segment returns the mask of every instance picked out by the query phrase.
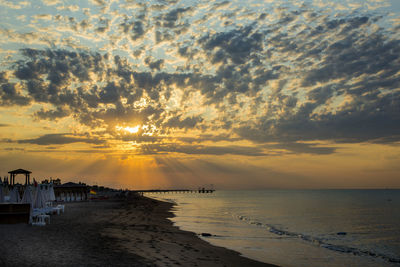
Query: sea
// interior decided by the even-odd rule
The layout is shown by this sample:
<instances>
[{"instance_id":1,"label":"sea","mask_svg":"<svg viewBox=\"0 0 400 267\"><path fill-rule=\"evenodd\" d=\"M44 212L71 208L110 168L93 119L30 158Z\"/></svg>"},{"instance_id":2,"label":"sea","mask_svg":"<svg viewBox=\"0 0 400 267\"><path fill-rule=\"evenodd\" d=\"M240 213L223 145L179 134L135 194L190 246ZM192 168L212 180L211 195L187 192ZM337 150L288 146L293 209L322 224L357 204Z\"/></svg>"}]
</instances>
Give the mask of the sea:
<instances>
[{"instance_id":1,"label":"sea","mask_svg":"<svg viewBox=\"0 0 400 267\"><path fill-rule=\"evenodd\" d=\"M176 216L170 219L181 229L194 232L211 244L228 248L237 251L245 257L282 266L400 266L400 190L383 190L273 190L227 191L218 190L213 193L179 193L145 194L150 197L175 203L173 212ZM202 236L203 232L212 236Z\"/></svg>"}]
</instances>

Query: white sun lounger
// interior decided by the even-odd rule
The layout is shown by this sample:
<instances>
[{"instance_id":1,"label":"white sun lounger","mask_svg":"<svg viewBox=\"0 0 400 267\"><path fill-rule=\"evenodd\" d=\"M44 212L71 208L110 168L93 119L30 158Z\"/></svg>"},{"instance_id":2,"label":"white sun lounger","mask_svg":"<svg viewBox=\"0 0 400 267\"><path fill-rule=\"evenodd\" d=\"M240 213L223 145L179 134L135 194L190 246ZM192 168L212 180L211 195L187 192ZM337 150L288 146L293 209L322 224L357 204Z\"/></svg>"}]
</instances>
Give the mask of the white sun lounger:
<instances>
[{"instance_id":1,"label":"white sun lounger","mask_svg":"<svg viewBox=\"0 0 400 267\"><path fill-rule=\"evenodd\" d=\"M47 222L49 225L50 223L50 216L48 215L38 214L40 215L33 216L33 220L32 225L35 226L45 226Z\"/></svg>"}]
</instances>

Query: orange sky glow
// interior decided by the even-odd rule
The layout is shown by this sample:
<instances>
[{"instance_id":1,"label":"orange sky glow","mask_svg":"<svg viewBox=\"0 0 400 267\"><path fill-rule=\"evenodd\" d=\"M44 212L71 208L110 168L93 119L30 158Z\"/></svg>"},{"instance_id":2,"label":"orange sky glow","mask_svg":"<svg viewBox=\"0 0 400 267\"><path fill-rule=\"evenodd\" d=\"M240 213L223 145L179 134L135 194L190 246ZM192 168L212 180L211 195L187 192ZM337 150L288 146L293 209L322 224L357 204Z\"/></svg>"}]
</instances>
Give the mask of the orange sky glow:
<instances>
[{"instance_id":1,"label":"orange sky glow","mask_svg":"<svg viewBox=\"0 0 400 267\"><path fill-rule=\"evenodd\" d=\"M399 5L392 1L305 1L301 6L295 1L226 1L220 2L176 1L167 5L154 1L46 1L33 2L19 1L1 1L0 9L0 177L6 176L8 171L19 168L28 169L38 181L52 177L70 181L133 189L195 188L212 185L218 189L317 188L400 188L400 64ZM23 177L17 176L17 181L23 182Z\"/></svg>"}]
</instances>

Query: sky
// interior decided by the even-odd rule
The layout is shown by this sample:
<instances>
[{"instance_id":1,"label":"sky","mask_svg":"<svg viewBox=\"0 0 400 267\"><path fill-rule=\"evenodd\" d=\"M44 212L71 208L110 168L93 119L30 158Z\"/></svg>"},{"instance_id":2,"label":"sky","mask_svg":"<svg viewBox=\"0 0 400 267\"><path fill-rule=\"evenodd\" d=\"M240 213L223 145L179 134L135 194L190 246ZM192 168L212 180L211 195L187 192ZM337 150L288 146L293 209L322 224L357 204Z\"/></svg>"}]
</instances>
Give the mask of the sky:
<instances>
[{"instance_id":1,"label":"sky","mask_svg":"<svg viewBox=\"0 0 400 267\"><path fill-rule=\"evenodd\" d=\"M319 0L297 1L288 0L212 1L167 0L151 1L121 0L52 0L22 1L0 0L0 176L6 176L8 171L19 168L28 169L37 180L48 178L133 189L195 188L212 185L218 189L320 188L400 188L400 2L396 0ZM24 177L17 176L16 181L24 182Z\"/></svg>"}]
</instances>

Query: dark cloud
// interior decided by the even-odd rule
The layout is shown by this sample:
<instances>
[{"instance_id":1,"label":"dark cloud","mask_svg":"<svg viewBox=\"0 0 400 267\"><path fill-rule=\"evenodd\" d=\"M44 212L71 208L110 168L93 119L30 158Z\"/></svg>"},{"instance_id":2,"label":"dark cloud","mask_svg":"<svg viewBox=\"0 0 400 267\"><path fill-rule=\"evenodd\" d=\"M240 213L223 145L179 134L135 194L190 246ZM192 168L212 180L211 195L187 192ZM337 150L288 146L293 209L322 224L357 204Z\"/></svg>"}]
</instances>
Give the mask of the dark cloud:
<instances>
[{"instance_id":1,"label":"dark cloud","mask_svg":"<svg viewBox=\"0 0 400 267\"><path fill-rule=\"evenodd\" d=\"M193 59L194 55L196 55L198 52L198 50L190 46L185 46L187 45L178 47L178 51L177 49L179 55L188 59Z\"/></svg>"},{"instance_id":2,"label":"dark cloud","mask_svg":"<svg viewBox=\"0 0 400 267\"><path fill-rule=\"evenodd\" d=\"M95 27L95 32L100 33L105 33L108 29L109 31L110 25L110 20L104 18L100 18L97 25L98 25L96 29Z\"/></svg>"},{"instance_id":3,"label":"dark cloud","mask_svg":"<svg viewBox=\"0 0 400 267\"><path fill-rule=\"evenodd\" d=\"M183 120L181 116L178 116L170 118L165 124L164 122L164 126L171 128L181 128L179 129L186 128L195 128L197 124L201 123L203 120L203 118L199 116L186 117Z\"/></svg>"},{"instance_id":4,"label":"dark cloud","mask_svg":"<svg viewBox=\"0 0 400 267\"><path fill-rule=\"evenodd\" d=\"M102 0L91 0L91 3L96 4L94 5L102 6L106 5L106 2Z\"/></svg>"},{"instance_id":5,"label":"dark cloud","mask_svg":"<svg viewBox=\"0 0 400 267\"><path fill-rule=\"evenodd\" d=\"M96 148L92 149L61 149L58 147L48 147L45 149L36 149L24 150L24 151L32 153L75 153L96 154L102 154L106 155L106 154L119 152L121 151L110 149L104 149L101 147Z\"/></svg>"},{"instance_id":6,"label":"dark cloud","mask_svg":"<svg viewBox=\"0 0 400 267\"><path fill-rule=\"evenodd\" d=\"M186 19L192 8L172 8L167 11L159 9L154 28L156 43L173 40L170 45L182 44L172 48L186 62L175 71L163 59L147 52L148 46L143 45L139 50L145 52L144 65L134 65L128 58L84 51L22 49L23 58L14 64L14 78L12 83L3 71L0 75L2 105L27 105L33 102L49 104L49 109L41 109L34 114L37 118L50 120L70 116L88 126L101 126L108 129L108 133L118 138L112 128L118 124L129 123L140 125L153 125L159 129L152 137L148 135L124 136L124 140L153 143L160 142L156 134L182 130L198 129L211 136L214 131L225 130L230 141L235 133L239 138L261 143L277 142L276 149L285 149L294 153L328 154L335 152L334 148L302 143L297 141L328 140L335 142L361 142L379 140L391 140L395 142L400 134L400 80L399 76L400 56L400 41L382 29L374 29L372 23L379 19L373 16L353 14L326 16L303 7L297 11L279 10L276 22L265 20L266 15L261 15L259 20L238 26L234 24L222 32L204 32L200 38L194 35L182 41L177 38L188 26ZM120 31L135 40L144 36L150 19L144 6L137 16L127 17L119 25ZM201 95L202 103L215 112L215 120L207 120L204 114L193 116L186 101L195 95ZM175 87L184 92L174 111L168 106L173 99ZM223 153L216 148L196 146L194 151L208 153ZM177 150L189 152L189 147L180 146ZM217 142L222 139L209 137L209 141ZM183 142L191 143L190 138L181 138ZM173 147L165 146L165 151Z\"/></svg>"},{"instance_id":7,"label":"dark cloud","mask_svg":"<svg viewBox=\"0 0 400 267\"><path fill-rule=\"evenodd\" d=\"M177 26L176 24L183 16L187 12L192 10L192 8L188 7L186 8L177 8L172 10L165 14L161 16L161 21L162 21L161 25L164 27L171 28L173 28Z\"/></svg>"},{"instance_id":8,"label":"dark cloud","mask_svg":"<svg viewBox=\"0 0 400 267\"><path fill-rule=\"evenodd\" d=\"M161 70L162 66L163 68L164 61L163 59L155 60L150 57L147 57L145 60L146 65L151 69L154 70Z\"/></svg>"},{"instance_id":9,"label":"dark cloud","mask_svg":"<svg viewBox=\"0 0 400 267\"><path fill-rule=\"evenodd\" d=\"M9 81L6 72L0 72L0 105L2 106L6 106L15 105L24 106L30 104L31 100L30 98L23 95L21 93L17 88L17 84Z\"/></svg>"},{"instance_id":10,"label":"dark cloud","mask_svg":"<svg viewBox=\"0 0 400 267\"><path fill-rule=\"evenodd\" d=\"M387 144L400 146L399 139L400 141L400 136L393 135L388 137L383 137L368 141L370 142L378 144Z\"/></svg>"},{"instance_id":11,"label":"dark cloud","mask_svg":"<svg viewBox=\"0 0 400 267\"><path fill-rule=\"evenodd\" d=\"M253 53L259 51L263 50L263 34L258 32L254 32L252 26L246 26L231 31L212 34L208 34L201 38L198 42L203 48L205 51L209 52L212 62L219 62L230 59L234 64L243 64L247 60L249 60Z\"/></svg>"},{"instance_id":12,"label":"dark cloud","mask_svg":"<svg viewBox=\"0 0 400 267\"><path fill-rule=\"evenodd\" d=\"M317 68L314 68L307 73L303 81L304 86L314 85L318 82L327 82L336 79L352 79L365 75L372 76L382 72L380 79L382 79L381 85L385 87L399 86L399 79L391 80L388 84L387 81L397 72L400 58L399 54L400 44L400 40L391 40L382 33L367 34L361 31L354 31L350 34L344 35L341 32L343 38L339 41L335 42L321 51L324 55ZM366 79L362 79L362 84L369 81ZM352 21L347 22L351 25Z\"/></svg>"},{"instance_id":13,"label":"dark cloud","mask_svg":"<svg viewBox=\"0 0 400 267\"><path fill-rule=\"evenodd\" d=\"M224 1L222 2L213 4L214 8L219 8L228 6L230 3L229 1Z\"/></svg>"},{"instance_id":14,"label":"dark cloud","mask_svg":"<svg viewBox=\"0 0 400 267\"><path fill-rule=\"evenodd\" d=\"M35 115L38 119L51 120L51 121L56 120L60 118L67 117L70 113L70 111L68 109L60 107L58 107L54 110L44 110L42 109L36 112Z\"/></svg>"},{"instance_id":15,"label":"dark cloud","mask_svg":"<svg viewBox=\"0 0 400 267\"><path fill-rule=\"evenodd\" d=\"M7 77L6 72L2 71L4 72L0 72L0 82L1 84L5 83L9 82L8 81Z\"/></svg>"},{"instance_id":16,"label":"dark cloud","mask_svg":"<svg viewBox=\"0 0 400 267\"><path fill-rule=\"evenodd\" d=\"M311 143L296 143L292 142L292 143L269 144L265 146L266 148L279 149L284 149L296 154L309 154L326 155L335 153L336 149L336 148L332 147L322 146L318 146L317 144Z\"/></svg>"},{"instance_id":17,"label":"dark cloud","mask_svg":"<svg viewBox=\"0 0 400 267\"><path fill-rule=\"evenodd\" d=\"M106 141L98 139L90 138L84 136L69 134L47 134L37 138L31 139L18 140L17 142L22 144L26 143L30 144L45 145L59 145L75 143L101 144L102 144Z\"/></svg>"},{"instance_id":18,"label":"dark cloud","mask_svg":"<svg viewBox=\"0 0 400 267\"><path fill-rule=\"evenodd\" d=\"M321 23L297 35L291 35L287 33L280 33L265 41L272 42L278 51L292 54L298 59L292 64L299 64L303 69L303 78L302 87L298 90L305 92L306 100L300 100L296 93L291 95L279 89L276 93L271 95L269 109L265 116L250 124L244 124L234 130L242 137L256 142L279 142L305 140L330 140L338 142L358 142L371 141L381 138L385 140L394 140L400 131L399 95L400 80L397 75L400 65L399 56L400 42L387 35L382 31L378 31L372 34L366 32L365 27L369 27L369 22L376 19L365 17L352 17L332 20L314 21ZM337 42L327 38L336 30ZM314 59L314 63L309 62L310 57ZM307 39L312 36L318 40Z\"/></svg>"},{"instance_id":19,"label":"dark cloud","mask_svg":"<svg viewBox=\"0 0 400 267\"><path fill-rule=\"evenodd\" d=\"M0 92L0 105L3 106L17 105L22 106L29 105L31 101L31 99L30 98L23 95L19 92L17 91L15 83L4 83L0 84L1 91Z\"/></svg>"},{"instance_id":20,"label":"dark cloud","mask_svg":"<svg viewBox=\"0 0 400 267\"><path fill-rule=\"evenodd\" d=\"M257 142L311 140L332 140L338 142L359 142L372 141L379 138L394 138L400 134L400 111L399 109L400 93L387 95L383 97L373 98L369 101L364 98L357 99L353 104L348 105L343 109L335 113L317 114L312 113L317 106L310 103L302 105L297 113L287 117L283 117L278 120L264 120L253 126L244 126L236 129L237 133L244 138Z\"/></svg>"},{"instance_id":21,"label":"dark cloud","mask_svg":"<svg viewBox=\"0 0 400 267\"><path fill-rule=\"evenodd\" d=\"M99 93L99 102L104 103L115 103L119 101L121 96L122 91L123 89L114 82L110 82L104 87L102 89Z\"/></svg>"},{"instance_id":22,"label":"dark cloud","mask_svg":"<svg viewBox=\"0 0 400 267\"><path fill-rule=\"evenodd\" d=\"M23 148L14 148L6 147L8 148L4 148L4 151L27 151Z\"/></svg>"},{"instance_id":23,"label":"dark cloud","mask_svg":"<svg viewBox=\"0 0 400 267\"><path fill-rule=\"evenodd\" d=\"M206 141L219 142L223 141L227 142L231 142L240 141L241 139L236 137L232 137L228 134L220 134L216 135L206 134L200 134L199 136L195 137L176 137L181 141L187 143L201 143Z\"/></svg>"},{"instance_id":24,"label":"dark cloud","mask_svg":"<svg viewBox=\"0 0 400 267\"><path fill-rule=\"evenodd\" d=\"M164 144L150 144L141 146L141 153L146 154L159 154L172 152L179 153L187 154L210 155L224 155L228 154L250 156L266 156L262 149L258 148L242 146L212 146L190 145Z\"/></svg>"},{"instance_id":25,"label":"dark cloud","mask_svg":"<svg viewBox=\"0 0 400 267\"><path fill-rule=\"evenodd\" d=\"M332 97L335 91L336 93L337 91L334 85L328 85L330 86L318 87L309 92L308 97L309 99L318 103L319 104L326 103L326 101Z\"/></svg>"},{"instance_id":26,"label":"dark cloud","mask_svg":"<svg viewBox=\"0 0 400 267\"><path fill-rule=\"evenodd\" d=\"M167 31L156 30L155 33L156 44L164 41L170 41L174 39L174 35Z\"/></svg>"},{"instance_id":27,"label":"dark cloud","mask_svg":"<svg viewBox=\"0 0 400 267\"><path fill-rule=\"evenodd\" d=\"M120 28L124 34L126 34L130 35L131 40L135 41L136 40L142 37L143 37L146 32L146 27L142 21L140 20L138 20L130 21L126 18L124 22L119 25Z\"/></svg>"}]
</instances>

